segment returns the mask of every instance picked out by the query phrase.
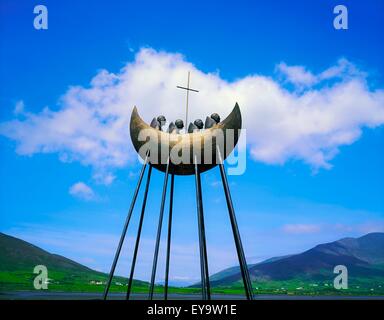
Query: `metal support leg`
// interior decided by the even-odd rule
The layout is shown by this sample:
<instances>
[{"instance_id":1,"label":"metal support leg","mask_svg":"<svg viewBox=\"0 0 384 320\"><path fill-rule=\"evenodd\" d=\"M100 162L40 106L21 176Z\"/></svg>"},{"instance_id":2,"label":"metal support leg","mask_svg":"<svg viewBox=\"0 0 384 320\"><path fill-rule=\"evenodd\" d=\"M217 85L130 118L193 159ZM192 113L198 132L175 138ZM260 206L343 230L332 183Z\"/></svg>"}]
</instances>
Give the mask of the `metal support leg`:
<instances>
[{"instance_id":1,"label":"metal support leg","mask_svg":"<svg viewBox=\"0 0 384 320\"><path fill-rule=\"evenodd\" d=\"M117 263L122 247L126 234L127 230L132 214L133 210L137 197L140 187L144 173L146 167L148 162L148 154L147 154L142 167L139 178L133 197L128 213L123 229L120 239L110 271L108 280L105 289L103 296L103 299L106 300L110 287Z\"/></svg>"},{"instance_id":2,"label":"metal support leg","mask_svg":"<svg viewBox=\"0 0 384 320\"><path fill-rule=\"evenodd\" d=\"M143 222L146 205L148 192L150 181L152 169L152 168L151 164L149 167L145 189L143 200L142 208L140 217L138 229L136 241L133 255L131 268L127 291L126 299L128 300L131 292L134 273L136 262L139 244L140 242L141 233Z\"/></svg>"},{"instance_id":3,"label":"metal support leg","mask_svg":"<svg viewBox=\"0 0 384 320\"><path fill-rule=\"evenodd\" d=\"M246 296L248 300L253 300L253 293L252 286L244 252L236 219L233 205L231 197L228 183L223 162L219 163L219 164L222 181L224 189L230 220L234 238L235 244L240 266L242 276L245 290Z\"/></svg>"},{"instance_id":4,"label":"metal support leg","mask_svg":"<svg viewBox=\"0 0 384 320\"><path fill-rule=\"evenodd\" d=\"M172 174L171 177L170 196L169 209L168 230L167 244L166 263L165 279L164 290L164 299L167 300L168 298L168 289L169 269L170 258L171 238L172 221L173 207L173 202L174 182L174 174Z\"/></svg>"},{"instance_id":5,"label":"metal support leg","mask_svg":"<svg viewBox=\"0 0 384 320\"><path fill-rule=\"evenodd\" d=\"M168 160L165 175L164 180L162 196L160 211L159 221L158 226L156 242L154 256L152 271L150 287L149 294L149 300L153 300L153 296L155 281L157 265L158 256L160 243L162 224L163 221L164 207L166 195L169 167L169 158Z\"/></svg>"},{"instance_id":6,"label":"metal support leg","mask_svg":"<svg viewBox=\"0 0 384 320\"><path fill-rule=\"evenodd\" d=\"M199 240L200 254L201 274L202 292L202 296L203 300L210 300L210 288L208 266L207 254L205 232L204 219L203 208L202 195L200 174L197 163L195 158L195 172L196 192L197 208L198 218Z\"/></svg>"}]
</instances>

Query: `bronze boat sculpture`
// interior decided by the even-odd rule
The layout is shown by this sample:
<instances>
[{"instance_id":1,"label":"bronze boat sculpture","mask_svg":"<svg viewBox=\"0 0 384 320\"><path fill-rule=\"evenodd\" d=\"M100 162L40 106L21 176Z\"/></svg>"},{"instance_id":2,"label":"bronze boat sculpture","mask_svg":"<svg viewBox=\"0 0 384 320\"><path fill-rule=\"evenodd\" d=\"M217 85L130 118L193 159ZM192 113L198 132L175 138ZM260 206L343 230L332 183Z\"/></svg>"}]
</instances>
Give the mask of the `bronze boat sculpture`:
<instances>
[{"instance_id":1,"label":"bronze boat sculpture","mask_svg":"<svg viewBox=\"0 0 384 320\"><path fill-rule=\"evenodd\" d=\"M166 172L168 157L170 160L169 173L177 175L191 175L195 174L195 167L196 159L199 166L199 171L203 172L211 169L223 161L232 152L238 141L242 123L242 119L240 109L237 102L232 111L224 120L210 128L197 132L181 134L164 132L154 128L147 124L140 116L136 107L132 110L130 125L130 133L132 142L135 149L142 159L145 160L148 150L150 155L148 162L155 168L163 172ZM184 161L177 163L173 162L172 152L179 152L180 158L185 152Z\"/></svg>"},{"instance_id":2,"label":"bronze boat sculpture","mask_svg":"<svg viewBox=\"0 0 384 320\"><path fill-rule=\"evenodd\" d=\"M228 183L223 162L233 150L238 142L242 124L240 109L237 102L231 113L223 121L203 130L197 130L191 133L168 133L152 127L141 118L136 107L132 111L130 126L130 134L134 148L144 161L121 236L111 268L103 296L106 300L134 208L146 167L148 168L142 206L135 245L127 288L126 300L130 299L135 268L144 216L147 199L152 168L155 168L165 173L164 178L159 218L148 297L151 301L154 297L154 292L159 251L168 181L170 175L170 187L168 227L164 289L164 299L168 300L168 280L169 274L173 204L174 182L176 175L187 176L185 175L195 175L200 257L202 299L207 300L211 299L207 249L206 244L202 191L200 174L213 168L218 165L222 181L239 264L244 285L244 292L248 300L253 299L252 285L238 228Z\"/></svg>"}]
</instances>

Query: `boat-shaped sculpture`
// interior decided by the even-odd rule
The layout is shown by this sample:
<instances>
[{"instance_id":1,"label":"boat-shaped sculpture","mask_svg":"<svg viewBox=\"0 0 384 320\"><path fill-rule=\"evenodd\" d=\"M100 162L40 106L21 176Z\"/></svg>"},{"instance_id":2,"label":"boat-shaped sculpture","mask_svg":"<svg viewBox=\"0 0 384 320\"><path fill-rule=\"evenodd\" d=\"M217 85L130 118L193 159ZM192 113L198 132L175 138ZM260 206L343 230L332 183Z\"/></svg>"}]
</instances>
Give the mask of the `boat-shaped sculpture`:
<instances>
[{"instance_id":1,"label":"boat-shaped sculpture","mask_svg":"<svg viewBox=\"0 0 384 320\"><path fill-rule=\"evenodd\" d=\"M131 113L130 132L133 145L140 157L144 160L118 245L105 288L103 297L106 301L114 274L135 206L145 172L147 173L136 237L127 289L126 300L130 299L134 276L137 255L139 251L141 234L148 196L149 187L153 167L164 172L161 202L157 228L156 242L154 251L148 299L153 300L155 287L159 253L168 188L168 183L170 179L167 243L165 261L164 300L168 300L168 286L171 251L173 210L178 215L180 208L173 205L175 175L195 175L197 220L200 257L201 287L202 300L211 300L211 295L207 246L205 232L202 179L200 173L213 168L218 165L222 182L238 259L246 297L249 301L253 299L253 293L252 284L239 232L225 168L223 162L234 149L238 142L242 121L239 106L236 104L232 111L226 119L218 123L220 117L213 115L205 120L207 129L203 129L200 121L194 121L195 127L190 126L192 133L182 133L178 130L182 126L180 121L175 122L176 129L170 125L168 128L170 133L160 130L165 124L164 117L159 116L149 125L140 117L136 106ZM191 194L186 195L180 182L181 197L191 197ZM190 211L188 207L181 210ZM189 77L187 89L189 88Z\"/></svg>"},{"instance_id":2,"label":"boat-shaped sculpture","mask_svg":"<svg viewBox=\"0 0 384 320\"><path fill-rule=\"evenodd\" d=\"M190 175L195 174L195 166L197 163L200 173L209 170L226 159L228 155L232 152L238 141L241 129L242 121L240 109L237 103L236 103L231 113L222 121L210 128L191 133L167 133L151 127L141 118L136 107L132 110L130 125L130 133L133 145L135 149L144 161L148 155L148 162L155 168L165 173L168 161L169 163L169 173L177 175Z\"/></svg>"}]
</instances>

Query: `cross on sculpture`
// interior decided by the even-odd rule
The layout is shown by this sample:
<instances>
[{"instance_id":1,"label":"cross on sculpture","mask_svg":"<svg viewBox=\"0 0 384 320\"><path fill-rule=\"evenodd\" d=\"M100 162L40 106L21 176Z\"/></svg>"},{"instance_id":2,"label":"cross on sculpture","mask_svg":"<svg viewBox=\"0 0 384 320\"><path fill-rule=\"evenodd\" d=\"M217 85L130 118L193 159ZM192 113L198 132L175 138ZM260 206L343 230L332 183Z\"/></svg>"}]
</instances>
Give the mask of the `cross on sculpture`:
<instances>
[{"instance_id":1,"label":"cross on sculpture","mask_svg":"<svg viewBox=\"0 0 384 320\"><path fill-rule=\"evenodd\" d=\"M200 91L190 88L190 71L188 71L188 74L187 87L177 86L177 88L186 90L187 91L186 100L186 113L185 124L185 128L187 128L188 124L188 111L189 95L189 91L198 92Z\"/></svg>"}]
</instances>

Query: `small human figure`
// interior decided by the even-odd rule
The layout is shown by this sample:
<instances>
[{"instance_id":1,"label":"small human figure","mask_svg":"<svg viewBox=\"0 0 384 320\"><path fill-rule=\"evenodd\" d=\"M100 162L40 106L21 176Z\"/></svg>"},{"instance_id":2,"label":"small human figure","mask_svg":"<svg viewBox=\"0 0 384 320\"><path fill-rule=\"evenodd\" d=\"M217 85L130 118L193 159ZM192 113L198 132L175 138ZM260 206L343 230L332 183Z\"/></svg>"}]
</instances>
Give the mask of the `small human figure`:
<instances>
[{"instance_id":1,"label":"small human figure","mask_svg":"<svg viewBox=\"0 0 384 320\"><path fill-rule=\"evenodd\" d=\"M184 127L184 125L183 120L179 119L178 118L175 122L176 128L176 133L181 133L181 132Z\"/></svg>"},{"instance_id":2,"label":"small human figure","mask_svg":"<svg viewBox=\"0 0 384 320\"><path fill-rule=\"evenodd\" d=\"M168 128L167 132L170 133L175 133L179 134L184 127L184 124L182 120L180 119L178 119L174 122L176 123L171 122Z\"/></svg>"},{"instance_id":3,"label":"small human figure","mask_svg":"<svg viewBox=\"0 0 384 320\"><path fill-rule=\"evenodd\" d=\"M168 129L167 130L168 133L172 133L176 130L176 126L175 126L174 122L171 122L169 125Z\"/></svg>"},{"instance_id":4,"label":"small human figure","mask_svg":"<svg viewBox=\"0 0 384 320\"><path fill-rule=\"evenodd\" d=\"M162 115L161 115L156 118L152 118L154 119L152 120L150 126L161 131L162 131L162 127L164 126L166 122L166 118Z\"/></svg>"},{"instance_id":5,"label":"small human figure","mask_svg":"<svg viewBox=\"0 0 384 320\"><path fill-rule=\"evenodd\" d=\"M212 113L210 117L207 116L205 122L205 126L203 126L207 129L212 127L220 122L220 116L216 113Z\"/></svg>"},{"instance_id":6,"label":"small human figure","mask_svg":"<svg viewBox=\"0 0 384 320\"><path fill-rule=\"evenodd\" d=\"M190 123L188 129L188 133L190 133L198 131L202 129L203 129L204 125L203 121L201 119L197 119L193 122L195 123Z\"/></svg>"}]
</instances>

